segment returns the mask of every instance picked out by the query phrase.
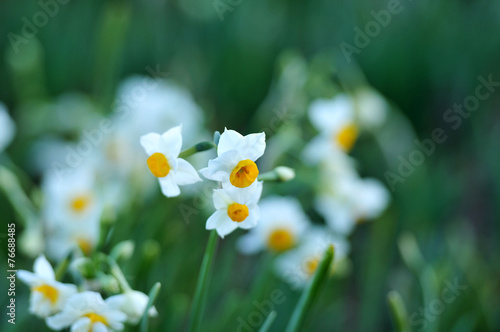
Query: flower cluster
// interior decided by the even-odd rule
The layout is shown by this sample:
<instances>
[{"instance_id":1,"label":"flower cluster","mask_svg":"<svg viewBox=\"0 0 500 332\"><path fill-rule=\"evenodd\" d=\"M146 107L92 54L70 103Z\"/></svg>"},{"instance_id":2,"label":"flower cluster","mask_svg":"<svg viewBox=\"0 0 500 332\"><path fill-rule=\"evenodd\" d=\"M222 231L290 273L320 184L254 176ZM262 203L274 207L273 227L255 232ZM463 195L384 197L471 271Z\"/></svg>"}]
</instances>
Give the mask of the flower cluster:
<instances>
[{"instance_id":1,"label":"flower cluster","mask_svg":"<svg viewBox=\"0 0 500 332\"><path fill-rule=\"evenodd\" d=\"M22 270L17 271L18 277L30 287L31 291L29 311L35 315L46 320L47 325L54 330L60 330L70 327L72 331L120 331L124 329L124 323L137 324L147 308L148 296L141 292L127 289L121 294L113 295L104 300L100 293L88 290L79 290L76 285L64 283L57 281L52 266L42 254L35 260L33 272ZM148 312L151 317L157 315L156 307L151 307Z\"/></svg>"},{"instance_id":2,"label":"flower cluster","mask_svg":"<svg viewBox=\"0 0 500 332\"><path fill-rule=\"evenodd\" d=\"M216 210L212 216L207 220L206 229L215 229L220 236L224 237L238 228L249 229L256 226L260 218L259 208L257 204L262 194L263 184L258 180L259 170L255 162L264 154L266 145L264 133L254 134L243 136L235 131L227 129L221 134L217 149L217 158L210 160L207 167L199 171L203 176L211 180L218 181L221 185L221 189L214 190L213 199Z\"/></svg>"}]
</instances>

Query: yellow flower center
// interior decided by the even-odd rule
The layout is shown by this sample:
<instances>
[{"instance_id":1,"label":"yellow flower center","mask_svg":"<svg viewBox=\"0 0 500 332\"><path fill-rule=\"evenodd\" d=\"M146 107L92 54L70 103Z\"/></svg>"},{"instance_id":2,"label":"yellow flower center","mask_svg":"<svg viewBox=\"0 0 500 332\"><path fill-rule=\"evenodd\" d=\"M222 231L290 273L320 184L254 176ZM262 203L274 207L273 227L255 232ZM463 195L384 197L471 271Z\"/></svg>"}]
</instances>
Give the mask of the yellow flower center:
<instances>
[{"instance_id":1,"label":"yellow flower center","mask_svg":"<svg viewBox=\"0 0 500 332\"><path fill-rule=\"evenodd\" d=\"M147 159L147 163L150 170L153 175L157 177L164 177L168 175L171 169L167 159L164 154L160 153L154 153Z\"/></svg>"},{"instance_id":2,"label":"yellow flower center","mask_svg":"<svg viewBox=\"0 0 500 332\"><path fill-rule=\"evenodd\" d=\"M353 124L349 124L345 126L337 133L337 134L335 138L336 141L339 146L345 151L350 151L352 148L358 136L358 131L357 127Z\"/></svg>"},{"instance_id":3,"label":"yellow flower center","mask_svg":"<svg viewBox=\"0 0 500 332\"><path fill-rule=\"evenodd\" d=\"M228 208L227 213L228 215L231 219L232 220L236 222L241 222L245 220L248 217L249 213L248 207L246 205L237 203L232 203Z\"/></svg>"},{"instance_id":4,"label":"yellow flower center","mask_svg":"<svg viewBox=\"0 0 500 332\"><path fill-rule=\"evenodd\" d=\"M92 325L98 322L102 323L107 326L108 326L108 322L107 322L106 318L98 314L94 313L87 313L89 314L85 314L84 317L88 317L91 321L91 325Z\"/></svg>"},{"instance_id":5,"label":"yellow flower center","mask_svg":"<svg viewBox=\"0 0 500 332\"><path fill-rule=\"evenodd\" d=\"M268 247L273 250L278 252L282 252L288 250L294 246L294 238L292 234L286 229L275 229L270 235L268 239Z\"/></svg>"},{"instance_id":6,"label":"yellow flower center","mask_svg":"<svg viewBox=\"0 0 500 332\"><path fill-rule=\"evenodd\" d=\"M76 240L78 246L84 254L88 256L91 252L92 248L92 245L90 241L86 239L84 239L80 238Z\"/></svg>"},{"instance_id":7,"label":"yellow flower center","mask_svg":"<svg viewBox=\"0 0 500 332\"><path fill-rule=\"evenodd\" d=\"M59 295L59 291L55 288L49 285L44 284L33 288L33 291L36 291L42 293L45 298L49 299L52 304L54 304L57 302Z\"/></svg>"},{"instance_id":8,"label":"yellow flower center","mask_svg":"<svg viewBox=\"0 0 500 332\"><path fill-rule=\"evenodd\" d=\"M315 272L317 268L319 263L319 259L315 257L311 257L304 262L304 269L306 273L310 276L312 276Z\"/></svg>"},{"instance_id":9,"label":"yellow flower center","mask_svg":"<svg viewBox=\"0 0 500 332\"><path fill-rule=\"evenodd\" d=\"M230 181L233 186L240 188L244 188L249 186L258 178L259 172L257 165L250 159L240 161L230 174Z\"/></svg>"},{"instance_id":10,"label":"yellow flower center","mask_svg":"<svg viewBox=\"0 0 500 332\"><path fill-rule=\"evenodd\" d=\"M81 195L74 197L71 201L71 209L75 212L77 213L81 213L86 210L89 205L90 205L91 198L87 195Z\"/></svg>"}]
</instances>

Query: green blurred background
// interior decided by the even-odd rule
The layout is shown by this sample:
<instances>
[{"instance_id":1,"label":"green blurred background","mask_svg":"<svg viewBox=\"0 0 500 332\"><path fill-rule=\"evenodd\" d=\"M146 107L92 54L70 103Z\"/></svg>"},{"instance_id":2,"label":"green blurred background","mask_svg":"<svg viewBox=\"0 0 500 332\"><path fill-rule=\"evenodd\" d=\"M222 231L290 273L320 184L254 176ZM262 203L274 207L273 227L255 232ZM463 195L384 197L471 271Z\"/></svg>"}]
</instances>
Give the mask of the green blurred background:
<instances>
[{"instance_id":1,"label":"green blurred background","mask_svg":"<svg viewBox=\"0 0 500 332\"><path fill-rule=\"evenodd\" d=\"M104 113L110 113L115 90L120 81L132 74L147 75L146 67L157 68L190 90L196 100L207 112L209 129L220 130L225 126L244 132L256 131L265 126L253 116L269 92L285 51L295 52L310 61L321 53L339 73L363 72L368 82L406 115L420 138L430 137L433 128L444 127L443 112L473 93L480 75L500 82L500 1L401 1L402 11L347 64L338 47L342 41L353 44L356 26L362 28L374 18L369 13L387 8L387 1L241 1L226 11L222 22L211 0L73 1L59 5L58 13L39 29L35 39L19 46L19 53L14 53L8 33L20 34L24 16L30 20L41 8L37 1L23 2L4 0L0 2L0 100L6 104L15 120L31 115L22 112L29 101L50 99L68 91L79 91L92 96ZM389 290L396 289L402 293L410 314L426 307L447 281L458 279L469 287L439 315L438 323L429 322L426 331L500 331L500 224L500 148L500 93L495 92L456 130L448 130L449 138L412 176L393 193L393 205L378 222L359 227L352 237L353 273L349 278L328 283L307 320L307 331L387 331L392 329L385 297ZM161 197L122 220L122 231L115 234L118 242L133 233L138 244L137 257L124 267L136 287L146 293L155 281L163 282L162 297L157 305L161 316L150 324L155 331L183 329L207 234L201 225L183 223L176 212L177 199L169 200L167 209ZM238 316L245 317L255 309L248 299L265 300L274 288L282 289L288 300L278 308L278 317L273 330L282 330L299 295L270 275L262 289L252 288L260 268L265 265L266 257L243 258L235 253L233 236L219 246L208 302L207 324L203 331L236 331ZM368 147L354 151L366 174L383 179L388 166ZM24 137L20 126L20 137L7 149L15 163L26 169L27 149L38 137ZM424 258L402 259L398 246L411 247L411 236L400 238L406 232L413 232ZM19 308L18 317L24 317L16 331L42 330L43 323ZM12 209L2 197L0 204L2 219L8 222L16 218ZM149 264L141 254L161 249L158 261ZM27 289L19 284L19 301L27 301ZM153 218L169 221L167 230L162 223L146 223ZM19 266L29 268L33 261L25 259ZM0 327L10 329L3 316ZM283 192L297 189L285 186Z\"/></svg>"}]
</instances>

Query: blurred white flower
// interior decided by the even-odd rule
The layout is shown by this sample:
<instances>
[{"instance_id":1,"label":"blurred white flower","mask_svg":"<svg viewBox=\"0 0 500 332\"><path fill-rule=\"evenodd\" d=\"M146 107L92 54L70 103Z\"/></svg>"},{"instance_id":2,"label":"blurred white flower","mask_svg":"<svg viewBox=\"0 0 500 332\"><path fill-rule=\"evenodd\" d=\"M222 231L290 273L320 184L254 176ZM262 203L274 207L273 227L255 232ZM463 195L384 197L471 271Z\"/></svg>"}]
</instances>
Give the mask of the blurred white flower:
<instances>
[{"instance_id":1,"label":"blurred white flower","mask_svg":"<svg viewBox=\"0 0 500 332\"><path fill-rule=\"evenodd\" d=\"M354 104L351 98L344 94L340 94L331 99L319 99L312 102L309 109L309 117L312 124L320 131L319 135L313 138L308 144L305 149L304 154L306 161L313 164L319 162L326 156L338 150L345 152L349 152L356 141L359 131L356 121Z\"/></svg>"},{"instance_id":2,"label":"blurred white flower","mask_svg":"<svg viewBox=\"0 0 500 332\"><path fill-rule=\"evenodd\" d=\"M291 249L297 245L309 226L310 222L302 209L301 205L295 198L287 197L270 196L262 200L259 204L261 219L256 227L248 233L240 238L238 242L238 249L245 254L252 254L264 249L276 252L283 252Z\"/></svg>"},{"instance_id":3,"label":"blurred white flower","mask_svg":"<svg viewBox=\"0 0 500 332\"><path fill-rule=\"evenodd\" d=\"M9 145L14 137L15 131L16 131L16 127L14 122L9 115L5 106L3 103L0 103L0 153Z\"/></svg>"},{"instance_id":4,"label":"blurred white flower","mask_svg":"<svg viewBox=\"0 0 500 332\"><path fill-rule=\"evenodd\" d=\"M181 125L169 130L162 135L151 133L145 135L141 137L140 141L148 156L147 163L149 169L154 176L158 178L161 188L162 193L167 197L174 197L180 195L180 190L179 185L185 185L192 184L201 180L197 172L192 165L182 158L178 158L182 145Z\"/></svg>"},{"instance_id":5,"label":"blurred white flower","mask_svg":"<svg viewBox=\"0 0 500 332\"><path fill-rule=\"evenodd\" d=\"M106 299L106 303L112 308L119 310L123 312L127 315L128 321L133 324L137 324L140 320L146 308L149 298L147 295L139 291L132 290L128 290L121 294L115 295L110 297ZM149 316L153 317L159 315L156 309L153 305L148 312Z\"/></svg>"},{"instance_id":6,"label":"blurred white flower","mask_svg":"<svg viewBox=\"0 0 500 332\"><path fill-rule=\"evenodd\" d=\"M163 132L165 128L171 128L182 124L184 131L184 140L190 146L206 136L203 129L204 114L201 108L196 104L191 95L187 90L176 85L172 81L149 77L133 76L124 81L119 88L114 113L114 119L118 131L127 135L137 142L140 136L148 132Z\"/></svg>"},{"instance_id":7,"label":"blurred white flower","mask_svg":"<svg viewBox=\"0 0 500 332\"><path fill-rule=\"evenodd\" d=\"M64 284L55 280L55 276L53 268L43 255L41 255L35 260L33 269L34 273L20 269L17 273L18 277L31 288L30 303L29 311L40 317L44 318L61 310L64 306L68 298L77 292L77 287L72 284Z\"/></svg>"},{"instance_id":8,"label":"blurred white flower","mask_svg":"<svg viewBox=\"0 0 500 332\"><path fill-rule=\"evenodd\" d=\"M83 165L61 178L56 173L48 171L45 175L42 184L44 198L43 211L42 211L45 227L47 255L58 260L62 259L73 249L78 247L85 253L90 252L96 245L99 237L100 225L100 220L102 209L92 169Z\"/></svg>"},{"instance_id":9,"label":"blurred white flower","mask_svg":"<svg viewBox=\"0 0 500 332\"><path fill-rule=\"evenodd\" d=\"M216 181L221 181L224 188L246 188L255 183L259 174L259 171L255 161L263 155L266 147L265 138L265 133L251 134L244 136L233 130L229 130L225 129L220 138L217 150L217 158L210 160L207 167L199 172L208 179Z\"/></svg>"},{"instance_id":10,"label":"blurred white flower","mask_svg":"<svg viewBox=\"0 0 500 332\"><path fill-rule=\"evenodd\" d=\"M314 226L305 233L304 238L300 245L296 248L289 251L278 257L276 261L275 268L278 275L279 275L294 288L303 288L314 274L327 248L333 244L335 249L334 259L331 270L333 274L336 269L346 257L351 249L348 241L344 237L333 234L327 227Z\"/></svg>"},{"instance_id":11,"label":"blurred white flower","mask_svg":"<svg viewBox=\"0 0 500 332\"><path fill-rule=\"evenodd\" d=\"M330 181L328 191L318 195L315 204L317 210L325 219L332 230L340 234L350 234L358 222L373 219L379 216L385 209L388 205L390 200L390 195L386 187L376 179L362 179L356 176L336 177Z\"/></svg>"},{"instance_id":12,"label":"blurred white flower","mask_svg":"<svg viewBox=\"0 0 500 332\"><path fill-rule=\"evenodd\" d=\"M263 186L261 182L257 181L253 189L235 189L231 190L219 189L214 190L213 197L214 205L217 210L208 218L206 225L207 230L215 229L222 238L233 231L238 228L249 229L256 226L260 218L259 208L257 204L261 195Z\"/></svg>"},{"instance_id":13,"label":"blurred white flower","mask_svg":"<svg viewBox=\"0 0 500 332\"><path fill-rule=\"evenodd\" d=\"M355 93L354 98L360 126L369 129L380 127L385 121L387 117L389 106L384 97L374 90L370 88L363 88Z\"/></svg>"},{"instance_id":14,"label":"blurred white flower","mask_svg":"<svg viewBox=\"0 0 500 332\"><path fill-rule=\"evenodd\" d=\"M100 294L95 292L85 291L87 292L78 293L70 297L67 301L62 311L46 319L47 325L54 330L61 330L71 326L71 331L76 332L90 331L97 332L110 332L123 330L124 326L123 324L127 318L126 314L113 308L103 300Z\"/></svg>"}]
</instances>

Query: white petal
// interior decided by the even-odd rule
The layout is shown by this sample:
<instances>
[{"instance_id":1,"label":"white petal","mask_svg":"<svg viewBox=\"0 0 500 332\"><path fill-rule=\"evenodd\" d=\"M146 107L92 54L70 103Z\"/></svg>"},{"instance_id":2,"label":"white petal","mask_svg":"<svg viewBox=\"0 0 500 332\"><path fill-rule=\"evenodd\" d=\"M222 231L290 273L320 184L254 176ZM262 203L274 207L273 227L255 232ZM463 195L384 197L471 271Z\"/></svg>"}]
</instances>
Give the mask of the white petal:
<instances>
[{"instance_id":1,"label":"white petal","mask_svg":"<svg viewBox=\"0 0 500 332\"><path fill-rule=\"evenodd\" d=\"M243 138L243 136L237 132L233 130L227 130L227 127L224 132L221 134L220 139L218 144L217 155L220 156L224 153L231 150L235 150L239 148L238 147L240 143Z\"/></svg>"},{"instance_id":2,"label":"white petal","mask_svg":"<svg viewBox=\"0 0 500 332\"><path fill-rule=\"evenodd\" d=\"M226 210L228 206L234 202L228 194L224 189L215 189L213 195L214 206L217 210L222 209Z\"/></svg>"},{"instance_id":3,"label":"white petal","mask_svg":"<svg viewBox=\"0 0 500 332\"><path fill-rule=\"evenodd\" d=\"M178 185L176 183L173 174L170 174L165 177L159 179L160 184L162 193L167 197L175 197L180 195L180 189Z\"/></svg>"},{"instance_id":4,"label":"white petal","mask_svg":"<svg viewBox=\"0 0 500 332\"><path fill-rule=\"evenodd\" d=\"M250 134L245 136L237 149L240 153L244 159L249 159L254 161L261 157L264 153L266 146L265 137L265 133Z\"/></svg>"},{"instance_id":5,"label":"white petal","mask_svg":"<svg viewBox=\"0 0 500 332\"><path fill-rule=\"evenodd\" d=\"M32 286L35 284L43 282L42 281L42 279L37 275L31 272L23 270L18 270L17 273L17 277L26 284L31 287Z\"/></svg>"},{"instance_id":6,"label":"white petal","mask_svg":"<svg viewBox=\"0 0 500 332\"><path fill-rule=\"evenodd\" d=\"M49 327L50 328L54 330L60 330L71 325L75 321L77 317L74 314L67 311L62 311L64 312L59 313L47 318L46 322Z\"/></svg>"},{"instance_id":7,"label":"white petal","mask_svg":"<svg viewBox=\"0 0 500 332\"><path fill-rule=\"evenodd\" d=\"M249 232L249 233L239 238L237 242L237 247L240 252L244 254L254 254L260 251L265 247L261 237L256 234L253 234L253 232Z\"/></svg>"},{"instance_id":8,"label":"white petal","mask_svg":"<svg viewBox=\"0 0 500 332\"><path fill-rule=\"evenodd\" d=\"M107 326L100 322L97 322L93 324L92 332L106 332L108 331Z\"/></svg>"},{"instance_id":9,"label":"white petal","mask_svg":"<svg viewBox=\"0 0 500 332\"><path fill-rule=\"evenodd\" d=\"M175 181L179 185L186 185L201 181L201 179L198 174L198 173L192 165L184 159L179 158L177 159L178 165L177 169L174 175Z\"/></svg>"},{"instance_id":10,"label":"white petal","mask_svg":"<svg viewBox=\"0 0 500 332\"><path fill-rule=\"evenodd\" d=\"M239 222L237 226L242 229L250 229L256 226L257 225L260 218L259 214L258 207L251 209L250 208L249 215L244 221L240 222Z\"/></svg>"},{"instance_id":11,"label":"white petal","mask_svg":"<svg viewBox=\"0 0 500 332\"><path fill-rule=\"evenodd\" d=\"M219 225L216 229L217 232L221 238L223 238L227 235L234 231L234 230L238 228L238 223L236 222L234 222L228 217L225 222Z\"/></svg>"},{"instance_id":12,"label":"white petal","mask_svg":"<svg viewBox=\"0 0 500 332\"><path fill-rule=\"evenodd\" d=\"M152 155L153 153L158 152L158 144L161 137L159 134L155 133L148 133L150 134L143 135L140 139L140 143L145 150L148 155Z\"/></svg>"},{"instance_id":13,"label":"white petal","mask_svg":"<svg viewBox=\"0 0 500 332\"><path fill-rule=\"evenodd\" d=\"M163 142L168 150L169 151L165 151L166 153L174 158L177 158L181 150L182 146L182 133L181 135L182 126L177 126L172 128L163 134L162 135L162 144Z\"/></svg>"},{"instance_id":14,"label":"white petal","mask_svg":"<svg viewBox=\"0 0 500 332\"><path fill-rule=\"evenodd\" d=\"M89 332L91 327L91 320L87 317L81 317L83 318L79 318L71 327L71 332ZM93 332L95 331L93 328L91 332Z\"/></svg>"},{"instance_id":15,"label":"white petal","mask_svg":"<svg viewBox=\"0 0 500 332\"><path fill-rule=\"evenodd\" d=\"M229 175L236 166L241 159L239 155L234 151L228 151L216 158L215 159L209 160L207 168L200 170L201 174L208 179L216 181L221 181L229 179Z\"/></svg>"},{"instance_id":16,"label":"white petal","mask_svg":"<svg viewBox=\"0 0 500 332\"><path fill-rule=\"evenodd\" d=\"M316 207L318 211L323 215L327 223L332 230L340 234L347 235L351 233L356 223L356 221L353 215L351 210L343 204L331 199L320 197L316 203Z\"/></svg>"},{"instance_id":17,"label":"white petal","mask_svg":"<svg viewBox=\"0 0 500 332\"><path fill-rule=\"evenodd\" d=\"M229 218L227 214L227 211L221 209L214 212L208 219L206 224L206 228L207 230L211 230L217 228L218 226L226 221L226 219L230 219Z\"/></svg>"},{"instance_id":18,"label":"white petal","mask_svg":"<svg viewBox=\"0 0 500 332\"><path fill-rule=\"evenodd\" d=\"M34 272L38 275L49 280L55 280L55 276L54 271L52 267L45 257L44 255L40 255L35 261L34 266Z\"/></svg>"},{"instance_id":19,"label":"white petal","mask_svg":"<svg viewBox=\"0 0 500 332\"><path fill-rule=\"evenodd\" d=\"M310 122L318 129L325 134L329 134L349 122L352 122L354 115L354 105L350 97L344 94L340 94L329 100L323 99L315 100L311 105L309 111Z\"/></svg>"},{"instance_id":20,"label":"white petal","mask_svg":"<svg viewBox=\"0 0 500 332\"><path fill-rule=\"evenodd\" d=\"M304 162L310 165L314 165L321 161L325 159L333 148L333 144L332 143L327 136L323 135L317 135L307 144L302 153L302 158Z\"/></svg>"}]
</instances>

